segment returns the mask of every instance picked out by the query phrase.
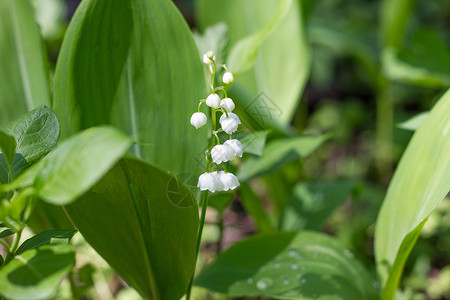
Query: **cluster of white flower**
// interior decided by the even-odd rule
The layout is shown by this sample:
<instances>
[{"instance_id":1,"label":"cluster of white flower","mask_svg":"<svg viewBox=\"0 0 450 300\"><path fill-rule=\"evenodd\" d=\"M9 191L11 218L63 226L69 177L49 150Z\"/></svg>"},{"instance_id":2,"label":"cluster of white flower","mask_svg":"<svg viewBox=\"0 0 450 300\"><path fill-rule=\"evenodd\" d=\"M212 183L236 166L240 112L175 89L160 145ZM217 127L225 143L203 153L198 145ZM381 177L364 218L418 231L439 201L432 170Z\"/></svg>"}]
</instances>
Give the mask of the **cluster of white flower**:
<instances>
[{"instance_id":1,"label":"cluster of white flower","mask_svg":"<svg viewBox=\"0 0 450 300\"><path fill-rule=\"evenodd\" d=\"M211 108L213 128L212 137L215 144L209 152L212 162L216 164L218 170L219 165L230 160L234 156L242 157L243 153L243 145L236 139L232 139L232 134L236 132L241 122L238 116L232 112L235 108L233 100L227 96L226 89L222 86L214 88L214 78L217 68L213 51L209 51L203 55L203 61L208 67L211 74L211 94L205 99L200 100L198 107L198 112L194 113L189 122L197 129L203 126L207 123L207 117L204 113L200 112L200 106L204 103ZM226 171L225 167L223 164L224 171L210 171L212 165L208 163L207 171L200 176L197 185L202 191L207 190L212 192L233 190L240 185L237 177L231 173ZM222 81L224 84L228 85L234 82L234 77L232 73L228 71L226 65L222 65L226 72L223 74ZM230 136L228 140L221 144L218 134L224 132ZM221 128L216 131L216 111L223 113L219 120ZM215 92L219 91L225 95L223 99Z\"/></svg>"}]
</instances>

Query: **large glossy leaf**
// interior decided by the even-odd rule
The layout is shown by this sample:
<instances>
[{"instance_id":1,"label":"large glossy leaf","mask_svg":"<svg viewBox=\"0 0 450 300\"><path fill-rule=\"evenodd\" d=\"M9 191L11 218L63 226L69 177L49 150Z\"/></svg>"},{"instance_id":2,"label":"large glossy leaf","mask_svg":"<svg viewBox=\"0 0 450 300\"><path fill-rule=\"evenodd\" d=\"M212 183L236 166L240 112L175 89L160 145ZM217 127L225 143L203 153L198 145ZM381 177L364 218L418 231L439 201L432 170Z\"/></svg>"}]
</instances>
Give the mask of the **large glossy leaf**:
<instances>
[{"instance_id":1,"label":"large glossy leaf","mask_svg":"<svg viewBox=\"0 0 450 300\"><path fill-rule=\"evenodd\" d=\"M0 113L0 127L19 117L28 111L42 104L50 105L50 95L48 82L45 65L45 53L44 55L38 27L34 20L32 11L29 0L0 0L0 104L1 108Z\"/></svg>"},{"instance_id":2,"label":"large glossy leaf","mask_svg":"<svg viewBox=\"0 0 450 300\"><path fill-rule=\"evenodd\" d=\"M195 265L195 249L198 221L198 208L190 192L165 171L137 160L125 159L119 162L98 184L76 202L66 207L66 211L80 232L97 252L131 285L146 299L179 299L185 292Z\"/></svg>"},{"instance_id":3,"label":"large glossy leaf","mask_svg":"<svg viewBox=\"0 0 450 300\"><path fill-rule=\"evenodd\" d=\"M52 152L9 185L2 188L9 189L21 187L26 187L32 185L37 195L42 199L47 202L58 205L66 204L75 200L94 185L127 151L131 143L130 139L118 130L111 127L93 127L78 134L63 142Z\"/></svg>"},{"instance_id":4,"label":"large glossy leaf","mask_svg":"<svg viewBox=\"0 0 450 300\"><path fill-rule=\"evenodd\" d=\"M391 291L389 295L385 294L385 299L392 299L401 273L404 263L399 265L398 260L414 246L415 239L409 238L408 248L404 243L408 236L417 229L450 190L450 122L449 114L450 110L450 89L442 97L416 132L402 157L389 187L377 220L375 234L375 250L378 272L381 279L382 286Z\"/></svg>"},{"instance_id":5,"label":"large glossy leaf","mask_svg":"<svg viewBox=\"0 0 450 300\"><path fill-rule=\"evenodd\" d=\"M204 270L196 279L194 283L207 289L232 296L254 296L259 295L273 298L304 299L378 299L371 277L358 261L354 258L354 254L340 244L334 239L323 234L315 232L304 231L299 233L274 233L255 236L237 243L221 254L215 262Z\"/></svg>"},{"instance_id":6,"label":"large glossy leaf","mask_svg":"<svg viewBox=\"0 0 450 300\"><path fill-rule=\"evenodd\" d=\"M283 210L283 214L280 220L280 228L285 231L298 231L304 229L319 230L323 223L346 199L350 194L355 185L355 181L345 180L337 180L335 181L320 181L300 183L295 186L293 193Z\"/></svg>"},{"instance_id":7,"label":"large glossy leaf","mask_svg":"<svg viewBox=\"0 0 450 300\"><path fill-rule=\"evenodd\" d=\"M16 257L0 270L0 295L8 299L15 300L43 300L52 299L55 294L60 282L65 274L72 268L75 263L75 255L72 247L67 244L60 244L58 245L45 245L41 247L27 251Z\"/></svg>"},{"instance_id":8,"label":"large glossy leaf","mask_svg":"<svg viewBox=\"0 0 450 300\"><path fill-rule=\"evenodd\" d=\"M130 0L116 1L86 0L81 3L68 29L59 58L56 71L54 108L61 121L62 135L66 137L82 129L99 124L112 124L128 134L138 142L130 149L132 154L144 160L155 164L176 174L186 172L196 175L201 172L197 162L206 145L206 128L197 130L189 124L190 117L197 108L198 100L205 97L206 87L201 60L191 33L182 16L171 1L163 0Z\"/></svg>"},{"instance_id":9,"label":"large glossy leaf","mask_svg":"<svg viewBox=\"0 0 450 300\"><path fill-rule=\"evenodd\" d=\"M302 20L303 1L293 1L289 11L268 37L263 42L253 68L236 78L236 86L231 89L232 94L236 91L237 85L245 91L240 91L236 100L240 106L244 107L248 114L253 114L257 112L256 106L260 105L259 101L253 102L263 91L273 104L271 109L275 111L266 111L274 120L279 121L284 125L288 124L292 117L307 79L310 67L310 58L304 31L304 20ZM229 29L229 46L234 47L243 38L254 36L274 19L280 1L264 0L232 0L228 1L216 0L197 0L197 12L199 24L202 29L221 21L225 22Z\"/></svg>"},{"instance_id":10,"label":"large glossy leaf","mask_svg":"<svg viewBox=\"0 0 450 300\"><path fill-rule=\"evenodd\" d=\"M323 142L329 138L328 134L319 136L301 136L276 140L268 144L265 148L263 154L259 157L250 157L243 164L238 176L242 181L246 181L258 176L262 175L277 169L285 164L308 155L320 146Z\"/></svg>"},{"instance_id":11,"label":"large glossy leaf","mask_svg":"<svg viewBox=\"0 0 450 300\"><path fill-rule=\"evenodd\" d=\"M60 130L58 120L54 112L46 106L42 105L36 109L27 113L23 116L7 125L5 129L8 133L14 137L16 141L15 154L12 167L15 177L21 173L27 168L49 153L56 145L59 138ZM2 182L6 182L4 173L0 168L0 179Z\"/></svg>"}]
</instances>

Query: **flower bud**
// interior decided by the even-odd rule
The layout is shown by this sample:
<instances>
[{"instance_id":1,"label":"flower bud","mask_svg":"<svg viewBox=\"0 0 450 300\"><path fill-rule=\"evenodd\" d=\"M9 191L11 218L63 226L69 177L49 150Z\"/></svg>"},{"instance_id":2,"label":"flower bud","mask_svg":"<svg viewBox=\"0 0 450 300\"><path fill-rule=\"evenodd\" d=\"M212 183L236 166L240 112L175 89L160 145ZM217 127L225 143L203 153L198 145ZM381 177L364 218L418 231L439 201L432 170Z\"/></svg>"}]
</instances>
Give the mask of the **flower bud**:
<instances>
[{"instance_id":1,"label":"flower bud","mask_svg":"<svg viewBox=\"0 0 450 300\"><path fill-rule=\"evenodd\" d=\"M232 155L232 149L229 147L222 145L217 145L212 148L211 153L212 161L217 164L219 164L223 162L226 162L230 160Z\"/></svg>"},{"instance_id":2,"label":"flower bud","mask_svg":"<svg viewBox=\"0 0 450 300\"><path fill-rule=\"evenodd\" d=\"M239 181L237 177L231 173L225 173L224 171L220 171L219 175L219 179L221 182L223 186L223 190L225 191L232 190L236 189L240 185Z\"/></svg>"},{"instance_id":3,"label":"flower bud","mask_svg":"<svg viewBox=\"0 0 450 300\"><path fill-rule=\"evenodd\" d=\"M234 77L232 73L230 72L225 72L222 79L224 84L230 84L234 82Z\"/></svg>"},{"instance_id":4,"label":"flower bud","mask_svg":"<svg viewBox=\"0 0 450 300\"><path fill-rule=\"evenodd\" d=\"M214 52L210 50L211 51L206 52L206 55L209 59L214 60L215 58Z\"/></svg>"},{"instance_id":5,"label":"flower bud","mask_svg":"<svg viewBox=\"0 0 450 300\"><path fill-rule=\"evenodd\" d=\"M231 157L235 156L242 157L244 150L243 152L243 147L240 141L235 139L231 139L233 140L227 140L223 145L229 148L231 153Z\"/></svg>"},{"instance_id":6,"label":"flower bud","mask_svg":"<svg viewBox=\"0 0 450 300\"><path fill-rule=\"evenodd\" d=\"M191 125L195 127L197 129L205 125L207 121L207 117L204 113L200 112L195 112L191 117L190 121Z\"/></svg>"},{"instance_id":7,"label":"flower bud","mask_svg":"<svg viewBox=\"0 0 450 300\"><path fill-rule=\"evenodd\" d=\"M221 100L220 105L222 107L228 112L234 111L235 105L232 99L230 98L225 98Z\"/></svg>"},{"instance_id":8,"label":"flower bud","mask_svg":"<svg viewBox=\"0 0 450 300\"><path fill-rule=\"evenodd\" d=\"M212 192L218 191L222 191L224 190L224 186L221 180L220 181L220 176L218 172L213 172L209 173L203 173L199 178L197 186L198 187L203 191L208 190Z\"/></svg>"},{"instance_id":9,"label":"flower bud","mask_svg":"<svg viewBox=\"0 0 450 300\"><path fill-rule=\"evenodd\" d=\"M210 107L215 109L219 108L220 104L220 98L218 94L214 94L214 93L208 96L206 100L206 104Z\"/></svg>"}]
</instances>

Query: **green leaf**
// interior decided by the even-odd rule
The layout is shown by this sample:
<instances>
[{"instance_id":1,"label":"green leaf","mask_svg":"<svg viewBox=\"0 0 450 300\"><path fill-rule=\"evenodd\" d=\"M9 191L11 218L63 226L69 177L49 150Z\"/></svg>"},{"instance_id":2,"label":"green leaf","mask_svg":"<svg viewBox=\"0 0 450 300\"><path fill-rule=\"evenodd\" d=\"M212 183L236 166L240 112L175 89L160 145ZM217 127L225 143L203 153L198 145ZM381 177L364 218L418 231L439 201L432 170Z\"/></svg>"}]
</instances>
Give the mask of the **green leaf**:
<instances>
[{"instance_id":1,"label":"green leaf","mask_svg":"<svg viewBox=\"0 0 450 300\"><path fill-rule=\"evenodd\" d=\"M409 234L418 228L447 194L450 188L450 120L447 115L450 110L450 90L448 90L437 103L423 123L415 133L400 161L390 184L376 223L375 236L375 251L377 263L377 268L383 288L392 292L388 295L384 294L386 299L393 299L393 293L396 288L398 272L397 268L403 269L403 265L396 262L405 254L400 252L402 244ZM411 242L409 247L413 246L415 242Z\"/></svg>"},{"instance_id":2,"label":"green leaf","mask_svg":"<svg viewBox=\"0 0 450 300\"><path fill-rule=\"evenodd\" d=\"M176 174L183 173L192 173L197 177L202 171L197 159L203 159L202 152L207 143L207 127L197 130L190 125L190 118L197 108L198 101L207 95L202 63L190 30L182 16L171 1L163 0L134 0L112 1L88 0L82 2L73 18L66 35L58 60L55 78L55 91L54 108L60 118L64 138L82 129L101 124L111 124L125 132L137 142L131 149L130 154L157 165Z\"/></svg>"},{"instance_id":3,"label":"green leaf","mask_svg":"<svg viewBox=\"0 0 450 300\"><path fill-rule=\"evenodd\" d=\"M267 123L271 120L286 126L292 118L307 80L310 69L310 55L305 33L305 27L302 12L304 8L304 1L283 1L261 0L230 0L226 1L218 0L197 0L197 13L200 28L204 29L218 22L225 22L229 30L229 44L232 48L228 60L231 72L241 71L249 66L243 61L239 63L239 59L252 61L257 53L253 68L236 77L236 81L230 92L238 107L242 107L244 112L255 118L259 114L263 113L267 114ZM262 103L258 98L264 93L270 101L270 108L261 110ZM288 8L286 15L282 17L283 11ZM265 33L272 33L264 39ZM271 123L272 128L277 125Z\"/></svg>"},{"instance_id":4,"label":"green leaf","mask_svg":"<svg viewBox=\"0 0 450 300\"><path fill-rule=\"evenodd\" d=\"M15 176L17 176L30 166L35 163L50 152L56 145L59 138L60 130L58 120L54 112L46 106L43 105L29 112L20 118L12 122L6 126L5 130L14 137L16 141L15 156L12 168ZM5 175L0 168L0 179L6 184Z\"/></svg>"},{"instance_id":5,"label":"green leaf","mask_svg":"<svg viewBox=\"0 0 450 300\"><path fill-rule=\"evenodd\" d=\"M268 131L252 131L244 134L240 134L238 133L234 138L239 139L243 146L245 154L246 153L253 154L258 156L262 155L265 146L268 133Z\"/></svg>"},{"instance_id":6,"label":"green leaf","mask_svg":"<svg viewBox=\"0 0 450 300\"><path fill-rule=\"evenodd\" d=\"M436 32L425 30L420 30L413 35L411 43L403 49L398 50L391 48L387 48L383 51L382 60L383 71L386 76L395 81L429 87L434 87L438 88L450 86L450 49L442 38Z\"/></svg>"},{"instance_id":7,"label":"green leaf","mask_svg":"<svg viewBox=\"0 0 450 300\"><path fill-rule=\"evenodd\" d=\"M67 244L61 244L57 245L45 245L41 247L24 252L22 255L18 255L0 270L0 295L8 299L15 300L41 300L52 299L64 275L71 270L75 263L75 255L71 246Z\"/></svg>"},{"instance_id":8,"label":"green leaf","mask_svg":"<svg viewBox=\"0 0 450 300\"><path fill-rule=\"evenodd\" d=\"M1 171L2 173L6 171L7 174L9 174L8 170L12 169L12 165L14 160L16 148L16 141L14 137L7 133L2 130L0 130L0 148L1 152L0 159L0 163L3 168L6 166L7 169L5 171Z\"/></svg>"},{"instance_id":9,"label":"green leaf","mask_svg":"<svg viewBox=\"0 0 450 300\"><path fill-rule=\"evenodd\" d=\"M397 127L407 130L414 131L416 131L426 119L428 117L429 113L429 111L425 111L427 112L422 112L407 120L403 122L398 124Z\"/></svg>"},{"instance_id":10,"label":"green leaf","mask_svg":"<svg viewBox=\"0 0 450 300\"><path fill-rule=\"evenodd\" d=\"M232 297L251 296L262 296L271 298L304 299L378 299L370 275L354 257L353 253L341 245L334 239L323 234L315 232L304 231L299 233L274 233L254 236L237 243L221 254L213 264L205 269L196 279L194 284Z\"/></svg>"},{"instance_id":11,"label":"green leaf","mask_svg":"<svg viewBox=\"0 0 450 300\"><path fill-rule=\"evenodd\" d=\"M16 253L18 255L30 249L38 248L43 245L50 244L66 244L70 241L77 231L76 229L70 229L66 230L48 230L40 233L30 238L23 242L17 250Z\"/></svg>"},{"instance_id":12,"label":"green leaf","mask_svg":"<svg viewBox=\"0 0 450 300\"><path fill-rule=\"evenodd\" d=\"M290 162L306 156L315 150L326 140L331 136L328 135L323 135L319 136L300 136L292 138L279 139L269 143L264 150L262 156L258 157L249 157L244 163L238 175L239 179L243 181L247 181L253 178L270 172Z\"/></svg>"},{"instance_id":13,"label":"green leaf","mask_svg":"<svg viewBox=\"0 0 450 300\"><path fill-rule=\"evenodd\" d=\"M131 143L129 138L119 131L111 127L94 127L78 134L63 142L53 151L46 157L8 186L3 186L3 188L10 189L32 185L35 189L37 195L45 201L52 204L59 205L67 204L75 200L94 185L127 151Z\"/></svg>"},{"instance_id":14,"label":"green leaf","mask_svg":"<svg viewBox=\"0 0 450 300\"><path fill-rule=\"evenodd\" d=\"M280 219L280 228L285 231L299 231L303 229L320 230L323 223L346 199L350 195L352 190L355 186L355 182L348 180L339 180L335 181L323 181L299 183L295 187L292 195L284 208L282 217Z\"/></svg>"},{"instance_id":15,"label":"green leaf","mask_svg":"<svg viewBox=\"0 0 450 300\"><path fill-rule=\"evenodd\" d=\"M410 18L413 12L416 5L416 1L412 0L383 0L380 7L381 11L380 15L381 19L381 35L383 43L387 46L396 49L401 47L403 40L405 36L405 32Z\"/></svg>"},{"instance_id":16,"label":"green leaf","mask_svg":"<svg viewBox=\"0 0 450 300\"><path fill-rule=\"evenodd\" d=\"M195 250L198 222L198 207L192 194L172 176L165 171L143 162L132 159L123 159L95 186L77 201L65 208L72 221L93 248L132 286L146 299L178 299L185 293L195 265Z\"/></svg>"},{"instance_id":17,"label":"green leaf","mask_svg":"<svg viewBox=\"0 0 450 300\"><path fill-rule=\"evenodd\" d=\"M279 1L273 17L268 24L258 31L237 41L231 50L228 57L227 64L233 71L237 75L248 70L253 66L263 42L272 34L276 27L284 18L292 6L292 0L283 0Z\"/></svg>"},{"instance_id":18,"label":"green leaf","mask_svg":"<svg viewBox=\"0 0 450 300\"><path fill-rule=\"evenodd\" d=\"M6 227L0 227L0 238L2 238L15 234L13 233L15 232L10 229Z\"/></svg>"},{"instance_id":19,"label":"green leaf","mask_svg":"<svg viewBox=\"0 0 450 300\"><path fill-rule=\"evenodd\" d=\"M0 125L1 127L19 117L28 111L42 104L46 105L50 105L50 93L46 68L46 59L41 40L38 26L34 20L33 13L29 1L25 0L17 0L13 1L0 1L0 46L0 92Z\"/></svg>"}]
</instances>

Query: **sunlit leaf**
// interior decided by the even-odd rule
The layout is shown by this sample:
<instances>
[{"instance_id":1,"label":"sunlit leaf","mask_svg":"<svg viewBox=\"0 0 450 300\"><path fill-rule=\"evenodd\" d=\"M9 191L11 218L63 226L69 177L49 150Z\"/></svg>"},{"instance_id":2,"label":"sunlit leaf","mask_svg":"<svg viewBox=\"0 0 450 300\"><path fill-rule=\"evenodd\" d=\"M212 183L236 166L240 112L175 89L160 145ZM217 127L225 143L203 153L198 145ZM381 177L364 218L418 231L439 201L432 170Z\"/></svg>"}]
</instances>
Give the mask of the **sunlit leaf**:
<instances>
[{"instance_id":1,"label":"sunlit leaf","mask_svg":"<svg viewBox=\"0 0 450 300\"><path fill-rule=\"evenodd\" d=\"M355 258L353 253L341 245L334 239L323 234L315 232L304 231L299 233L274 233L254 236L237 243L221 254L213 264L201 272L194 283L198 286L233 297L250 296L261 296L273 298L300 299L377 299L376 291L373 286L373 282L369 274Z\"/></svg>"},{"instance_id":2,"label":"sunlit leaf","mask_svg":"<svg viewBox=\"0 0 450 300\"><path fill-rule=\"evenodd\" d=\"M375 236L375 251L377 263L377 268L384 290L382 299L393 299L405 260L405 253L411 250L415 242L415 238L409 238L410 242L406 246L405 241L412 232L419 231L424 221L447 194L450 189L450 120L448 112L450 111L450 89L442 97L432 110L426 119L415 133L400 161L390 184L376 223ZM400 259L403 263L398 263Z\"/></svg>"},{"instance_id":3,"label":"sunlit leaf","mask_svg":"<svg viewBox=\"0 0 450 300\"><path fill-rule=\"evenodd\" d=\"M130 146L131 142L129 138L119 131L110 127L95 127L84 131L74 136L60 144L56 149L26 172L11 184L3 188L10 189L32 185L40 198L47 202L58 205L66 204L75 200L92 186L123 156Z\"/></svg>"},{"instance_id":4,"label":"sunlit leaf","mask_svg":"<svg viewBox=\"0 0 450 300\"><path fill-rule=\"evenodd\" d=\"M198 223L198 208L192 194L173 177L165 171L140 161L129 159L123 159L95 186L77 201L66 207L66 211L80 232L94 249L132 286L146 299L179 299L186 291L195 263L195 248Z\"/></svg>"},{"instance_id":5,"label":"sunlit leaf","mask_svg":"<svg viewBox=\"0 0 450 300\"><path fill-rule=\"evenodd\" d=\"M1 0L0 5L0 103L1 108L0 113L0 126L3 126L19 117L30 110L35 108L42 104L46 105L50 105L50 93L46 68L46 59L41 40L38 26L34 20L32 9L28 0L13 0L15 1Z\"/></svg>"},{"instance_id":6,"label":"sunlit leaf","mask_svg":"<svg viewBox=\"0 0 450 300\"><path fill-rule=\"evenodd\" d=\"M66 137L82 129L101 124L111 124L125 132L137 142L129 152L135 156L159 166L176 174L188 172L197 176L202 171L198 161L203 159L202 154L206 145L206 127L197 130L190 125L190 116L196 111L199 100L206 96L206 88L202 63L190 30L182 16L171 1L163 0L134 0L112 1L87 0L82 2L73 18L65 37L57 65L55 77L55 91L54 108L61 121L62 135Z\"/></svg>"},{"instance_id":7,"label":"sunlit leaf","mask_svg":"<svg viewBox=\"0 0 450 300\"><path fill-rule=\"evenodd\" d=\"M225 22L229 30L229 47L236 49L229 54L230 71L234 73L233 63L239 72L238 59L244 59L248 56L253 57L256 46L257 54L253 68L239 75L230 91L238 105L238 112L252 116L260 113L258 97L264 92L272 104L269 111L261 112L269 115L266 124L260 124L263 128L267 125L273 127L278 125L270 123L281 123L283 127L288 124L294 113L310 71L310 57L304 29L304 20L302 19L303 1L292 1L292 5L288 3L289 10L283 18L277 18L284 7L286 1L258 0L230 0L226 1L218 0L197 0L197 11L199 26L203 29L220 21ZM263 30L271 34L261 41L260 34ZM240 51L248 53L239 57ZM281 21L277 24L273 24L276 20Z\"/></svg>"},{"instance_id":8,"label":"sunlit leaf","mask_svg":"<svg viewBox=\"0 0 450 300\"><path fill-rule=\"evenodd\" d=\"M418 114L411 118L397 125L400 128L408 130L413 131L417 130L424 121L425 121L429 114L428 110L427 112L423 112Z\"/></svg>"}]
</instances>

